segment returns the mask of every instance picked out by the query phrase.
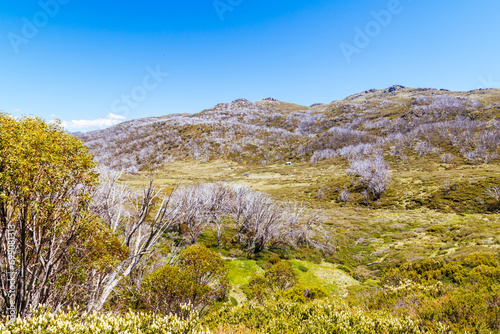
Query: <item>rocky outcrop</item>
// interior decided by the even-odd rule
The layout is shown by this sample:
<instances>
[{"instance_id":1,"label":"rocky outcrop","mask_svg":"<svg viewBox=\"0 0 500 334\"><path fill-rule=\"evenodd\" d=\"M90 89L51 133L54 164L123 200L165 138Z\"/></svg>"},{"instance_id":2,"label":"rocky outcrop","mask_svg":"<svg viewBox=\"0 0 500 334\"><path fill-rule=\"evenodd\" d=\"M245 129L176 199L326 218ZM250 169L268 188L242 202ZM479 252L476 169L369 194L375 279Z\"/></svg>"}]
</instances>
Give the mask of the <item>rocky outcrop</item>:
<instances>
[{"instance_id":1,"label":"rocky outcrop","mask_svg":"<svg viewBox=\"0 0 500 334\"><path fill-rule=\"evenodd\" d=\"M394 85L390 87L385 90L384 89L384 93L394 93L405 89L407 87L399 85L398 85Z\"/></svg>"}]
</instances>

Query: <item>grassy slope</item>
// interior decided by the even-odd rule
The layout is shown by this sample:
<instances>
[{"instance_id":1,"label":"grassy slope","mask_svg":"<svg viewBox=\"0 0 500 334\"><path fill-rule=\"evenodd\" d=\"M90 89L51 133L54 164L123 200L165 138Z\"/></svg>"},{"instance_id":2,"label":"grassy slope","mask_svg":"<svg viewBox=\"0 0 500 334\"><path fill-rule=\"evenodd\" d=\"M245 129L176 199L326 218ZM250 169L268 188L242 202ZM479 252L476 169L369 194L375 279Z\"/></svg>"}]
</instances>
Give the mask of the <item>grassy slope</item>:
<instances>
[{"instance_id":1,"label":"grassy slope","mask_svg":"<svg viewBox=\"0 0 500 334\"><path fill-rule=\"evenodd\" d=\"M347 292L347 287L359 284L359 283L343 271L335 268L333 264L324 262L317 264L307 261L295 260L291 260L292 265L299 278L299 283L305 287L320 287L333 296L344 296ZM245 297L240 287L249 282L253 275L258 274L263 274L264 270L259 266L255 260L243 259L227 259L227 263L229 270L229 279L233 288L231 293L240 303ZM298 269L299 265L308 269L305 273Z\"/></svg>"},{"instance_id":2,"label":"grassy slope","mask_svg":"<svg viewBox=\"0 0 500 334\"><path fill-rule=\"evenodd\" d=\"M278 165L264 166L244 166L233 162L219 161L204 163L183 161L171 163L157 175L157 180L161 185L170 186L180 181L185 184L192 182L230 181L245 184L258 191L264 191L282 200L302 200L312 208L321 208L325 218L324 223L336 247L336 253L324 260L342 265L343 272L326 263L318 264L293 260L293 264L296 269L300 263L311 270L305 273L297 271L305 285L318 285L335 295L344 295L347 287L358 283L344 272L348 273L368 285L378 278L381 270L403 262L431 257L447 257L479 250L496 252L500 247L500 220L498 214L488 213L478 197L485 201L484 190L486 186L500 182L500 164L472 166L458 160L453 164L442 164L437 157L420 158L413 156L405 165L393 165L393 183L389 191L380 201L367 206L360 204L360 196L353 187L352 199L346 204L338 203L338 190L345 185L350 185L350 178L345 173L346 161L328 160L314 166L307 163L290 166ZM235 288L233 293L240 301L244 296L238 286L247 282L254 273L263 270L252 260L228 260L230 267L230 278ZM458 188L446 195L442 187L446 180L456 183ZM145 179L140 176L128 176L128 183L141 184ZM318 190L323 190L324 196L318 196Z\"/></svg>"},{"instance_id":3,"label":"grassy slope","mask_svg":"<svg viewBox=\"0 0 500 334\"><path fill-rule=\"evenodd\" d=\"M392 185L388 191L378 202L365 204L358 188L345 172L348 162L339 158L324 160L315 165L305 162L301 163L292 157L295 165L273 164L266 165L220 160L210 161L205 163L183 160L168 163L157 175L157 182L169 188L177 183L227 181L245 184L258 191L266 192L280 200L295 200L302 201L312 208L321 208L324 218L324 224L336 249L335 255L322 259L340 265L344 273L324 263L320 265L309 262L302 263L309 271L305 273L297 271L304 283L308 285L319 285L334 295L344 295L346 286L357 284L346 272L365 284L373 284L380 276L381 271L401 263L431 257L448 257L480 250L497 252L500 247L500 218L487 207L489 203L484 193L486 187L500 184L500 165L498 161L488 165L470 165L452 148L455 159L451 164L442 163L437 152L425 157L419 157L413 152L405 152L408 156L408 162L404 164L395 160L389 162L392 169ZM352 103L360 103L370 110L362 112L368 119L377 120L380 116L390 119L406 114L412 97L438 95L463 96L489 103L500 102L498 90L462 92L447 92L432 90L407 89L394 93L388 93L381 90L357 94L343 100L310 108L282 102L259 101L257 105L284 115L303 110L310 110L325 114L327 120L336 120L341 124L353 121L345 116L351 112ZM236 289L232 293L240 300L243 295L238 286L247 282L253 274L262 270L254 260L228 260L230 267L230 279ZM498 107L475 113L476 119L491 120L499 116ZM344 204L338 201L339 192L346 187L352 192L348 203ZM140 176L126 176L129 183L139 185L146 181ZM267 125L280 126L286 123L283 117L278 117ZM378 104L380 100L390 100L401 104L387 105L381 109ZM446 182L456 185L453 191L445 192L444 187ZM298 268L299 260L293 260L294 267Z\"/></svg>"}]
</instances>

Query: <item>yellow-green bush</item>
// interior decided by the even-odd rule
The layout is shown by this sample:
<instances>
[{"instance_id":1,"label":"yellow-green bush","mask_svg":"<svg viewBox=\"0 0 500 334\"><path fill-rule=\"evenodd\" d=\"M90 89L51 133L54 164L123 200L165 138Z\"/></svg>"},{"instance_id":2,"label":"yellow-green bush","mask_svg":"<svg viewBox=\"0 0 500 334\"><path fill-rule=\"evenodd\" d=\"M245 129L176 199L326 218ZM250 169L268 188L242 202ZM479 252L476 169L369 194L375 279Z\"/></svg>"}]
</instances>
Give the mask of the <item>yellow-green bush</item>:
<instances>
[{"instance_id":1,"label":"yellow-green bush","mask_svg":"<svg viewBox=\"0 0 500 334\"><path fill-rule=\"evenodd\" d=\"M499 283L500 275L499 261L496 254L476 252L463 256L457 256L450 262L438 261L430 259L424 260L417 263L409 263L389 271L383 281L384 285L370 294L365 295L362 303L370 310L385 310L399 316L409 315L422 325L424 329L434 328L436 322L442 322L451 328L454 332L485 333L500 332L500 287Z\"/></svg>"},{"instance_id":2,"label":"yellow-green bush","mask_svg":"<svg viewBox=\"0 0 500 334\"><path fill-rule=\"evenodd\" d=\"M150 311L157 313L168 314L173 313L180 316L186 316L186 312L181 308L183 304L191 304L195 310L202 310L217 300L223 299L225 297L229 284L227 277L227 268L220 255L202 245L194 245L183 250L176 265L167 265L148 275L143 279L141 297L144 303Z\"/></svg>"},{"instance_id":3,"label":"yellow-green bush","mask_svg":"<svg viewBox=\"0 0 500 334\"><path fill-rule=\"evenodd\" d=\"M418 323L406 317L398 318L379 312L366 312L361 309L348 307L345 303L339 300L318 300L308 303L299 303L288 300L271 300L262 305L252 302L236 306L228 305L208 313L203 319L194 311L188 319L183 320L173 315L166 316L131 312L121 315L97 313L79 315L77 311L61 312L54 315L42 309L34 313L33 317L11 323L0 324L0 334L29 334L33 333L56 334L140 334L164 334L255 333L278 334L353 333L361 334L384 333L403 334L421 333ZM425 332L443 334L449 332L445 326L435 321L433 328Z\"/></svg>"},{"instance_id":4,"label":"yellow-green bush","mask_svg":"<svg viewBox=\"0 0 500 334\"><path fill-rule=\"evenodd\" d=\"M32 317L28 319L0 324L0 334L30 334L34 333L53 334L136 334L203 334L212 332L202 327L198 320L198 313L194 312L188 319L182 320L177 317L172 315L166 316L157 315L155 316L150 313L129 313L122 315L115 315L102 313L80 314L76 311L71 311L64 313L60 312L55 315L42 308L34 313Z\"/></svg>"},{"instance_id":5,"label":"yellow-green bush","mask_svg":"<svg viewBox=\"0 0 500 334\"><path fill-rule=\"evenodd\" d=\"M428 259L418 262L408 262L397 268L392 269L387 272L384 278L383 282L390 285L397 285L406 279L421 283L439 281L461 284L484 282L497 282L500 277L500 262L496 254L480 252L476 252L467 255L461 258L455 258L448 262L441 260Z\"/></svg>"},{"instance_id":6,"label":"yellow-green bush","mask_svg":"<svg viewBox=\"0 0 500 334\"><path fill-rule=\"evenodd\" d=\"M374 312L368 313L360 309L347 307L341 300L318 300L307 303L299 303L288 300L280 300L278 301L267 301L263 306L253 302L235 307L228 306L207 315L202 323L212 330L217 329L220 324L237 329L242 326L247 329L251 329L253 333L284 334L289 333L297 334L306 333L356 333L360 334L387 333L403 333L408 334L421 332L417 323L408 318L397 318L381 313ZM446 333L446 328L436 322L434 333Z\"/></svg>"},{"instance_id":7,"label":"yellow-green bush","mask_svg":"<svg viewBox=\"0 0 500 334\"><path fill-rule=\"evenodd\" d=\"M312 300L324 298L328 295L324 290L318 287L305 288L302 286L296 286L286 291L278 293L276 296L277 299L283 298L294 301L304 303Z\"/></svg>"},{"instance_id":8,"label":"yellow-green bush","mask_svg":"<svg viewBox=\"0 0 500 334\"><path fill-rule=\"evenodd\" d=\"M500 286L469 285L452 290L438 298L432 299L424 299L420 301L420 305L416 309L416 315L424 327L431 327L438 321L444 323L456 332L483 333L496 333L500 332Z\"/></svg>"},{"instance_id":9,"label":"yellow-green bush","mask_svg":"<svg viewBox=\"0 0 500 334\"><path fill-rule=\"evenodd\" d=\"M283 291L294 286L298 280L296 273L294 271L290 262L280 261L273 265L265 274L265 278L269 281L271 286L273 290L279 290Z\"/></svg>"}]
</instances>

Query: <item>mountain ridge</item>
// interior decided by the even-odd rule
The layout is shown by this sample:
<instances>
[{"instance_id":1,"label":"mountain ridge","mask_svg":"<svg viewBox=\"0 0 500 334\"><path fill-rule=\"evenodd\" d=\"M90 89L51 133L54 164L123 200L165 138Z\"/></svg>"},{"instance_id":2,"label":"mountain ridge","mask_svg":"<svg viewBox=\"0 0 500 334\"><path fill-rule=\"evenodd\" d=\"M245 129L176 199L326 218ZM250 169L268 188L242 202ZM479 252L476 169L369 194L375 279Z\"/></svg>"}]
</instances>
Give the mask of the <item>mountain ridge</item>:
<instances>
[{"instance_id":1,"label":"mountain ridge","mask_svg":"<svg viewBox=\"0 0 500 334\"><path fill-rule=\"evenodd\" d=\"M488 132L500 116L500 89L482 89L465 92L455 92L443 89L425 88L412 88L396 85L384 89L371 89L325 104L314 104L310 107L269 98L254 102L241 98L228 103L220 103L213 107L194 114L185 113L143 118L126 121L109 128L78 134L102 164L114 169L124 169L133 173L152 166L160 166L176 158L206 161L220 158L254 164L264 164L280 162L284 159L298 161L318 161L314 156L327 157L343 147L361 145L374 145L386 151L390 148L388 142L394 143L392 137L413 135L407 144L409 149L418 142L427 141L416 129L442 122L454 122L466 120ZM462 150L456 142L453 153L464 156L477 148L472 144ZM475 132L470 134L471 138L463 139L468 143L475 140ZM442 146L438 142L433 146Z\"/></svg>"}]
</instances>

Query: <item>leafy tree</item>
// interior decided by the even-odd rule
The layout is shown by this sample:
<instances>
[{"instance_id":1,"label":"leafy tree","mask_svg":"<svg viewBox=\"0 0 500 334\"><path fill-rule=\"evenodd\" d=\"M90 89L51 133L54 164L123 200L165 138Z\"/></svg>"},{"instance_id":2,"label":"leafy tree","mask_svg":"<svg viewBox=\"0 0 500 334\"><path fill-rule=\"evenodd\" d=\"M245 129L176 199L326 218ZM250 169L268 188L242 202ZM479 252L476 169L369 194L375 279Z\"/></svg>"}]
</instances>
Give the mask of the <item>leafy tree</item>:
<instances>
[{"instance_id":1,"label":"leafy tree","mask_svg":"<svg viewBox=\"0 0 500 334\"><path fill-rule=\"evenodd\" d=\"M194 245L184 250L179 256L178 262L174 265L167 265L148 275L144 278L143 285L143 300L150 310L154 312L166 314L173 313L182 316L188 316L189 309L183 308L183 304L190 304L193 310L203 310L216 300L223 298L227 291L229 284L227 277L227 269L220 255L202 245Z\"/></svg>"},{"instance_id":2,"label":"leafy tree","mask_svg":"<svg viewBox=\"0 0 500 334\"><path fill-rule=\"evenodd\" d=\"M226 287L227 283L227 267L219 254L207 248L203 244L199 244L187 248L179 255L178 266L183 270L189 272L197 284L201 285Z\"/></svg>"},{"instance_id":3,"label":"leafy tree","mask_svg":"<svg viewBox=\"0 0 500 334\"><path fill-rule=\"evenodd\" d=\"M278 289L282 291L286 290L292 287L296 284L298 280L297 276L290 263L285 261L280 261L273 265L265 274L266 279L268 279L273 289Z\"/></svg>"},{"instance_id":4,"label":"leafy tree","mask_svg":"<svg viewBox=\"0 0 500 334\"><path fill-rule=\"evenodd\" d=\"M184 313L181 305L190 303L190 297L196 292L204 293L206 291L200 291L201 286L197 286L193 279L188 272L180 270L177 266L167 265L144 278L143 285L143 299L148 308L155 313L172 314L180 315Z\"/></svg>"},{"instance_id":5,"label":"leafy tree","mask_svg":"<svg viewBox=\"0 0 500 334\"><path fill-rule=\"evenodd\" d=\"M255 274L251 279L247 285L243 287L243 290L246 295L248 299L255 299L261 304L270 297L271 293L269 281L263 276L259 274Z\"/></svg>"},{"instance_id":6,"label":"leafy tree","mask_svg":"<svg viewBox=\"0 0 500 334\"><path fill-rule=\"evenodd\" d=\"M267 270L264 275L256 274L253 276L247 285L242 288L248 299L256 299L261 304L271 296L277 296L284 291L293 287L298 283L298 278L290 263L286 261L278 261Z\"/></svg>"},{"instance_id":7,"label":"leafy tree","mask_svg":"<svg viewBox=\"0 0 500 334\"><path fill-rule=\"evenodd\" d=\"M35 307L42 303L58 307L68 304L79 292L86 277L85 271L95 261L114 249L118 255L122 249L115 244L113 234L101 226L89 209L91 194L98 181L98 176L94 171L94 162L83 142L66 132L57 124L48 124L38 117L27 117L17 119L5 114L0 114L0 224L1 228L0 241L1 293L3 300L2 309L15 307L17 315L24 316L29 314L30 307ZM10 283L14 283L15 289L9 291Z\"/></svg>"}]
</instances>

